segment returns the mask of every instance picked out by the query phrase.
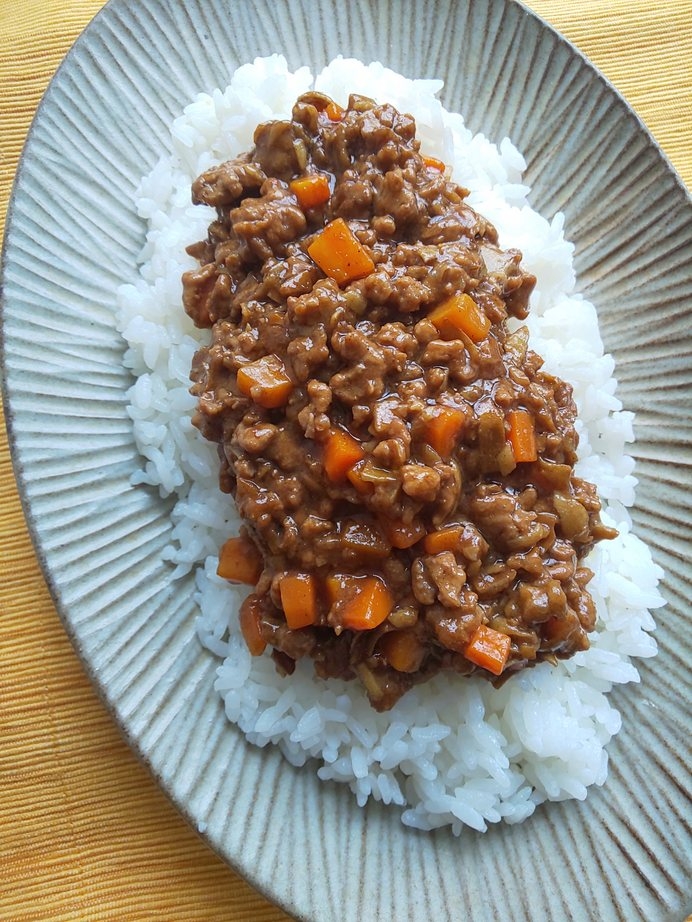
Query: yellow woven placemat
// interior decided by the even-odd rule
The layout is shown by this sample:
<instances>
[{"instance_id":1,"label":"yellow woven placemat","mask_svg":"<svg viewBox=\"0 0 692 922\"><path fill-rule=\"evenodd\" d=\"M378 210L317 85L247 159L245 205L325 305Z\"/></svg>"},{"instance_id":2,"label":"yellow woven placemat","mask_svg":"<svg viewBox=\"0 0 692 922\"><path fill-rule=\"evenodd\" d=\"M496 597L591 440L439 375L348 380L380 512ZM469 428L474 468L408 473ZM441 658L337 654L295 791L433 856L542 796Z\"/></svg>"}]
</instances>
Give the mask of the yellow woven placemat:
<instances>
[{"instance_id":1,"label":"yellow woven placemat","mask_svg":"<svg viewBox=\"0 0 692 922\"><path fill-rule=\"evenodd\" d=\"M58 619L40 573L24 521L10 463L4 424L0 426L0 919L21 922L104 920L207 920L276 922L288 918L230 871L187 826L128 749L87 680ZM645 0L534 0L528 5L559 29L595 62L640 114L689 187L692 181L692 0L667 0L661 5ZM15 169L30 120L48 81L79 32L102 5L101 0L0 0L0 236Z\"/></svg>"}]
</instances>

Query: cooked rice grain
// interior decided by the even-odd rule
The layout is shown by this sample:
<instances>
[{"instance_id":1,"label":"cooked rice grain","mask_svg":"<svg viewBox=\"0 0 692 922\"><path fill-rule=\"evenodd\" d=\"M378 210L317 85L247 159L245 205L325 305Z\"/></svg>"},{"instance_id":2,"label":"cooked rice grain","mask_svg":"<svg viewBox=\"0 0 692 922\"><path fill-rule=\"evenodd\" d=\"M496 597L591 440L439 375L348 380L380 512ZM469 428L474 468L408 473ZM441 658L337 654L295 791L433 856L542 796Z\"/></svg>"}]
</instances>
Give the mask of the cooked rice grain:
<instances>
[{"instance_id":1,"label":"cooked rice grain","mask_svg":"<svg viewBox=\"0 0 692 922\"><path fill-rule=\"evenodd\" d=\"M574 291L573 246L564 239L562 214L548 221L531 209L522 176L525 160L507 138L498 145L468 131L460 115L446 112L435 96L443 82L435 80L411 81L376 64L336 59L313 81L316 88L345 104L351 91L389 102L415 115L424 153L453 164L455 180L471 189L470 203L497 226L502 246L521 249L526 268L538 277L529 320L533 349L544 357L547 370L571 382L579 411L580 459L576 473L596 483L604 503L604 521L621 531L617 540L599 543L587 561L596 574L590 585L600 616L590 649L554 667L546 664L518 673L497 690L481 679L443 676L410 691L390 712L376 714L356 683L315 679L310 662L299 662L291 679L280 678L269 655L251 658L240 635L235 614L244 592L215 576L217 548L239 528L231 502L219 503L217 450L190 425L194 402L188 392L191 357L205 334L195 329L181 307L181 273L196 263L183 252L189 242L204 238L212 209L190 205L190 182L207 167L250 148L257 123L289 115L295 98L314 84L307 67L290 74L284 58L276 55L239 68L226 89L198 95L171 127L171 150L141 182L136 209L149 228L137 283L120 288L118 325L128 345L124 360L137 379L129 393L129 410L143 465L132 480L177 496L168 550L173 579L196 569L199 640L220 662L216 684L227 714L256 746L278 745L290 763L299 767L311 760L320 778L347 784L361 806L371 799L400 807L403 823L423 830L449 826L457 835L465 825L484 832L490 822L523 822L543 800L584 799L588 786L605 783L608 759L605 747L620 727L620 717L606 697L614 684L640 681L631 658L655 656L651 609L664 604L656 586L662 575L646 547L631 531L627 508L634 503L634 463L624 449L633 440L632 417L617 398L613 359L603 351L595 308Z\"/></svg>"}]
</instances>

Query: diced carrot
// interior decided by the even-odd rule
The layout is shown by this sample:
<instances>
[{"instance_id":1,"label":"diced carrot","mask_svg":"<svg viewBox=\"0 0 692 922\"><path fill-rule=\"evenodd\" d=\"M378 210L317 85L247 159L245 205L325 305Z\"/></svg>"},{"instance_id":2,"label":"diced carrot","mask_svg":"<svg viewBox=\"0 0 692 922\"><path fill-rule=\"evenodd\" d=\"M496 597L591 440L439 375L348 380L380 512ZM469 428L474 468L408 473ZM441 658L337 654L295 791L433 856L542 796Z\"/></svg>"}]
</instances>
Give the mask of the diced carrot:
<instances>
[{"instance_id":1,"label":"diced carrot","mask_svg":"<svg viewBox=\"0 0 692 922\"><path fill-rule=\"evenodd\" d=\"M409 673L417 671L423 659L424 650L414 630L396 630L384 634L378 642L377 649L384 657L392 668L400 672Z\"/></svg>"},{"instance_id":2,"label":"diced carrot","mask_svg":"<svg viewBox=\"0 0 692 922\"><path fill-rule=\"evenodd\" d=\"M237 372L237 383L239 391L263 408L275 408L283 406L287 403L293 388L293 384L287 373L282 361L277 355L268 355L242 366Z\"/></svg>"},{"instance_id":3,"label":"diced carrot","mask_svg":"<svg viewBox=\"0 0 692 922\"><path fill-rule=\"evenodd\" d=\"M282 607L288 627L293 630L303 628L315 623L318 615L317 604L317 594L314 575L303 573L287 574L281 579L279 586Z\"/></svg>"},{"instance_id":4,"label":"diced carrot","mask_svg":"<svg viewBox=\"0 0 692 922\"><path fill-rule=\"evenodd\" d=\"M351 598L344 604L340 611L340 621L344 628L358 631L375 629L387 618L393 607L394 599L382 580L374 576L358 579Z\"/></svg>"},{"instance_id":5,"label":"diced carrot","mask_svg":"<svg viewBox=\"0 0 692 922\"><path fill-rule=\"evenodd\" d=\"M261 610L258 597L250 594L241 605L239 615L239 621L242 635L252 656L258 656L263 653L267 645L261 633Z\"/></svg>"},{"instance_id":6,"label":"diced carrot","mask_svg":"<svg viewBox=\"0 0 692 922\"><path fill-rule=\"evenodd\" d=\"M383 528L386 535L393 547L403 549L413 546L418 541L425 535L425 527L422 522L416 521L411 523L395 522L383 522Z\"/></svg>"},{"instance_id":7,"label":"diced carrot","mask_svg":"<svg viewBox=\"0 0 692 922\"><path fill-rule=\"evenodd\" d=\"M335 605L349 595L355 588L360 577L350 574L331 574L326 577L324 581L325 598L330 607Z\"/></svg>"},{"instance_id":8,"label":"diced carrot","mask_svg":"<svg viewBox=\"0 0 692 922\"><path fill-rule=\"evenodd\" d=\"M313 173L290 182L289 187L296 197L302 209L309 209L325 203L329 200L331 192L328 179L326 175L318 173Z\"/></svg>"},{"instance_id":9,"label":"diced carrot","mask_svg":"<svg viewBox=\"0 0 692 922\"><path fill-rule=\"evenodd\" d=\"M427 408L423 424L423 433L426 441L442 458L446 459L450 457L456 446L456 441L466 423L466 414L464 410L458 407L444 406L439 406Z\"/></svg>"},{"instance_id":10,"label":"diced carrot","mask_svg":"<svg viewBox=\"0 0 692 922\"><path fill-rule=\"evenodd\" d=\"M459 524L452 524L435 531L428 533L423 540L423 545L424 549L427 554L436 554L445 551L455 551L459 550L463 530L463 526Z\"/></svg>"},{"instance_id":11,"label":"diced carrot","mask_svg":"<svg viewBox=\"0 0 692 922\"><path fill-rule=\"evenodd\" d=\"M357 239L346 222L341 218L337 218L326 226L315 238L308 248L309 255L324 273L336 281L340 286L368 275L374 270L374 263L365 249Z\"/></svg>"},{"instance_id":12,"label":"diced carrot","mask_svg":"<svg viewBox=\"0 0 692 922\"><path fill-rule=\"evenodd\" d=\"M324 448L323 461L325 471L329 479L334 482L340 482L344 481L350 468L364 459L365 455L361 445L355 438L345 431L340 429L335 429L330 432Z\"/></svg>"},{"instance_id":13,"label":"diced carrot","mask_svg":"<svg viewBox=\"0 0 692 922\"><path fill-rule=\"evenodd\" d=\"M423 156L423 161L426 167L433 170L440 172L444 172L446 168L444 162L436 158L429 156Z\"/></svg>"},{"instance_id":14,"label":"diced carrot","mask_svg":"<svg viewBox=\"0 0 692 922\"><path fill-rule=\"evenodd\" d=\"M340 121L343 119L346 110L333 101L330 101L324 110L326 114L331 121Z\"/></svg>"},{"instance_id":15,"label":"diced carrot","mask_svg":"<svg viewBox=\"0 0 692 922\"><path fill-rule=\"evenodd\" d=\"M535 428L532 415L526 410L518 409L510 411L507 415L507 419L509 426L509 439L516 463L536 461L538 456Z\"/></svg>"},{"instance_id":16,"label":"diced carrot","mask_svg":"<svg viewBox=\"0 0 692 922\"><path fill-rule=\"evenodd\" d=\"M333 574L326 577L324 581L325 598L331 608L336 610L336 621L340 627L355 630L367 630L375 628L385 620L394 606L394 599L384 583L379 577L350 574Z\"/></svg>"},{"instance_id":17,"label":"diced carrot","mask_svg":"<svg viewBox=\"0 0 692 922\"><path fill-rule=\"evenodd\" d=\"M463 293L454 295L434 308L428 315L428 319L433 323L442 337L447 340L458 339L463 334L476 343L486 338L491 326L491 321L482 311L470 295Z\"/></svg>"},{"instance_id":18,"label":"diced carrot","mask_svg":"<svg viewBox=\"0 0 692 922\"><path fill-rule=\"evenodd\" d=\"M217 569L217 573L221 578L254 586L263 570L263 562L261 554L254 543L248 538L240 536L228 539L221 548L219 555L219 561Z\"/></svg>"},{"instance_id":19,"label":"diced carrot","mask_svg":"<svg viewBox=\"0 0 692 922\"><path fill-rule=\"evenodd\" d=\"M509 636L485 625L481 624L476 630L471 640L465 649L464 654L468 660L496 675L500 675L503 671L510 653L511 641Z\"/></svg>"}]
</instances>

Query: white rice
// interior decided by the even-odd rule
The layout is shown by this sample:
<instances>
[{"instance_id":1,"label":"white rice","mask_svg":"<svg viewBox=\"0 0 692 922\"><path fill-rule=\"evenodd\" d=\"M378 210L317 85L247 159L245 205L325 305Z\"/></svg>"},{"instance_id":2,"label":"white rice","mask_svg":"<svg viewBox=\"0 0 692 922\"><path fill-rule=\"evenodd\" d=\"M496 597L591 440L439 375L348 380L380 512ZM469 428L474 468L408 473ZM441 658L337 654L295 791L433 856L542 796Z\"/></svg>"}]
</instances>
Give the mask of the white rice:
<instances>
[{"instance_id":1,"label":"white rice","mask_svg":"<svg viewBox=\"0 0 692 922\"><path fill-rule=\"evenodd\" d=\"M337 58L314 81L315 87L344 104L351 91L388 101L415 116L424 152L453 165L455 179L472 190L469 202L497 226L502 246L521 249L526 267L538 277L529 323L533 349L544 357L547 370L571 382L579 410L580 458L576 473L596 483L604 503L604 520L620 530L617 540L599 543L587 562L596 574L590 585L600 616L590 649L555 667L546 663L518 674L497 690L484 680L443 675L409 693L388 713L377 715L356 683L315 679L310 662L301 662L290 680L279 677L269 656L251 658L239 633L236 610L244 592L215 577L217 548L239 528L232 502L219 502L217 448L202 439L190 423L195 400L188 393L190 360L202 337L181 309L181 273L196 263L183 252L187 244L205 237L212 210L190 204L190 183L203 169L250 148L257 123L288 116L297 95L314 86L307 67L290 74L284 58L276 55L237 69L226 89L198 95L171 127L171 149L141 182L136 208L149 227L138 281L119 290L119 327L128 344L125 361L137 379L128 396L135 437L144 462L132 483L156 486L162 496L176 494L171 543L166 553L176 578L195 568L198 606L197 637L220 662L216 684L228 717L258 746L277 745L292 764L316 769L319 778L348 784L361 806L370 798L400 807L403 823L424 830L450 825L457 835L465 825L484 831L490 822L518 823L531 815L540 802L585 798L588 786L606 781L608 757L605 746L620 727L620 715L606 699L613 684L640 681L632 659L656 655L651 609L664 604L656 586L662 575L644 544L631 533L628 507L633 504L636 482L625 445L633 440L632 417L617 398L613 359L604 352L594 307L574 292L573 246L564 239L562 214L548 222L528 206L529 189L522 183L523 157L507 138L497 146L467 130L460 115L446 112L435 97L443 81L406 79L378 65Z\"/></svg>"}]
</instances>

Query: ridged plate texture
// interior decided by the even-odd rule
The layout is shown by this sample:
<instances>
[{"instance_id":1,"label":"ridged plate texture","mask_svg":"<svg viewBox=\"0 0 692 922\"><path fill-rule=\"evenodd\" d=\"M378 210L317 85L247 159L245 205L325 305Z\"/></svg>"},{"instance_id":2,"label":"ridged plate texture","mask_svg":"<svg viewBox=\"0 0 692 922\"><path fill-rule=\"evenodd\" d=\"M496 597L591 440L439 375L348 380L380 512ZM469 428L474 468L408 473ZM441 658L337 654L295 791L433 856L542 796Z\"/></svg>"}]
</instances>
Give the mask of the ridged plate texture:
<instances>
[{"instance_id":1,"label":"ridged plate texture","mask_svg":"<svg viewBox=\"0 0 692 922\"><path fill-rule=\"evenodd\" d=\"M335 3L325 0L112 0L77 43L45 96L26 148L13 201L4 262L4 338L5 390L17 471L39 555L65 625L116 719L181 809L222 855L270 897L301 918L323 922L481 920L680 920L690 909L689 715L692 408L692 206L688 195L631 111L589 64L532 14L510 0L426 0ZM615 354L624 405L637 413L638 504L634 524L666 571L667 607L658 613L660 656L641 666L642 684L613 693L626 725L610 748L611 772L605 788L592 790L586 802L543 806L524 826L495 828L485 835L407 832L394 811L356 808L350 794L287 765L277 753L250 748L227 722L212 686L216 664L194 639L193 580L174 585L160 555L170 532L169 505L145 488L131 489L128 479L139 464L124 403L129 378L122 366L123 345L113 325L117 285L134 279L145 230L131 205L136 184L165 148L167 123L202 89L223 85L237 64L280 50L292 65L321 66L338 53L384 62L410 76L444 76L443 101L495 141L509 134L528 159L534 206L548 216L565 211L568 237L576 242L580 289L597 305L607 348Z\"/></svg>"}]
</instances>

